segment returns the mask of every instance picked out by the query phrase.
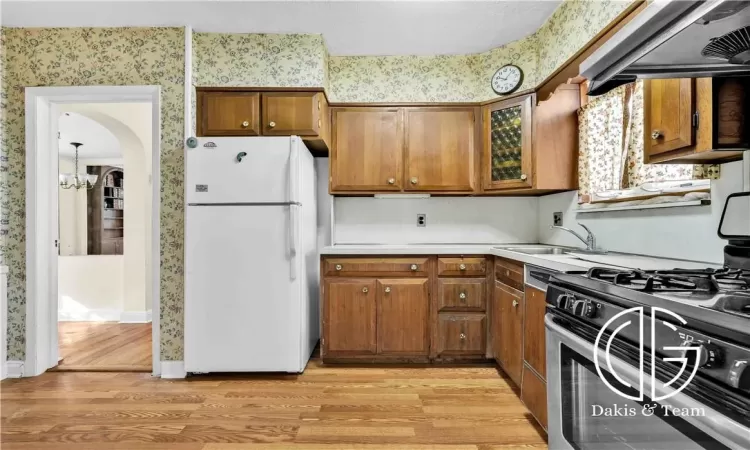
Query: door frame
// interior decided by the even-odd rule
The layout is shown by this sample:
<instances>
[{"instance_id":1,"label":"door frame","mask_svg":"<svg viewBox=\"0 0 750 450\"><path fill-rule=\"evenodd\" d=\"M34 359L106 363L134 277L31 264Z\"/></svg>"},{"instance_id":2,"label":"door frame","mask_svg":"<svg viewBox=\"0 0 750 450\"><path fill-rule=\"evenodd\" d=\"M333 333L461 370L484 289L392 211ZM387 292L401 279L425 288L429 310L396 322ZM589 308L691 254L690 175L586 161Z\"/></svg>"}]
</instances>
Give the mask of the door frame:
<instances>
[{"instance_id":1,"label":"door frame","mask_svg":"<svg viewBox=\"0 0 750 450\"><path fill-rule=\"evenodd\" d=\"M23 376L37 376L58 364L58 293L57 278L57 263L58 251L55 241L58 237L58 226L57 207L51 214L52 206L56 205L58 161L58 153L48 151L56 147L57 131L50 126L57 122L58 105L74 103L99 103L150 102L152 107L152 248L150 257L152 262L152 372L154 376L160 376L160 192L161 188L160 155L161 123L160 86L73 86L69 87L26 87L25 92L26 213L26 321L25 325L26 347Z\"/></svg>"}]
</instances>

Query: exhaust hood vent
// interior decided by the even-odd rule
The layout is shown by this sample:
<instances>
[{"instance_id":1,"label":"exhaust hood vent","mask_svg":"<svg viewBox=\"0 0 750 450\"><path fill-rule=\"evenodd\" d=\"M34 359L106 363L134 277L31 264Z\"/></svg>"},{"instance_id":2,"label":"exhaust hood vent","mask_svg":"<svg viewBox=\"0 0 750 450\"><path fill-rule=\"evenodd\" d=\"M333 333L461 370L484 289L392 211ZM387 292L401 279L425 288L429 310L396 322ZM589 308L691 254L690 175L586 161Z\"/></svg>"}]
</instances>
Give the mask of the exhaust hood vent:
<instances>
[{"instance_id":1,"label":"exhaust hood vent","mask_svg":"<svg viewBox=\"0 0 750 450\"><path fill-rule=\"evenodd\" d=\"M750 65L750 26L738 29L711 40L711 42L703 49L701 54L706 57L721 59L732 64Z\"/></svg>"}]
</instances>

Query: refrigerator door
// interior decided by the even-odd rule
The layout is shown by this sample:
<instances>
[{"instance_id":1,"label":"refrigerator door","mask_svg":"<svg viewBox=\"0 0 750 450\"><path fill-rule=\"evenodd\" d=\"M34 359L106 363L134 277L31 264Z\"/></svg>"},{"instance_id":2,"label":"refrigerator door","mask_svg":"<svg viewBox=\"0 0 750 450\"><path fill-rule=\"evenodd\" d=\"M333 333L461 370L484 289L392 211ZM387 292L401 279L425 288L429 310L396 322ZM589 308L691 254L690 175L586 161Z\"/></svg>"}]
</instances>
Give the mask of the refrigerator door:
<instances>
[{"instance_id":1,"label":"refrigerator door","mask_svg":"<svg viewBox=\"0 0 750 450\"><path fill-rule=\"evenodd\" d=\"M213 138L199 138L198 147L187 150L186 175L186 196L188 204L253 204L268 203L277 204L299 202L299 179L300 165L299 156L301 140L297 137L217 137Z\"/></svg>"},{"instance_id":2,"label":"refrigerator door","mask_svg":"<svg viewBox=\"0 0 750 450\"><path fill-rule=\"evenodd\" d=\"M255 371L299 372L303 370L301 351L300 322L307 319L301 316L302 268L299 256L299 215L292 212L294 205L265 206L188 206L186 213L185 335L185 367L188 372Z\"/></svg>"}]
</instances>

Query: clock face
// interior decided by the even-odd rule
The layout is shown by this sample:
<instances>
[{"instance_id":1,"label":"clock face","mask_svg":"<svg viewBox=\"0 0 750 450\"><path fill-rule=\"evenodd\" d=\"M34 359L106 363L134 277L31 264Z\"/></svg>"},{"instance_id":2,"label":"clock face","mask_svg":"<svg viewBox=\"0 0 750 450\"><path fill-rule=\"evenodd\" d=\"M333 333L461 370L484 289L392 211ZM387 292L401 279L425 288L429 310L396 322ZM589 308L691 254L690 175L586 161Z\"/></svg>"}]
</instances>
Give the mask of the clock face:
<instances>
[{"instance_id":1,"label":"clock face","mask_svg":"<svg viewBox=\"0 0 750 450\"><path fill-rule=\"evenodd\" d=\"M492 89L499 94L507 94L512 92L521 85L523 78L523 73L520 68L514 65L505 65L499 69L493 76L491 82Z\"/></svg>"}]
</instances>

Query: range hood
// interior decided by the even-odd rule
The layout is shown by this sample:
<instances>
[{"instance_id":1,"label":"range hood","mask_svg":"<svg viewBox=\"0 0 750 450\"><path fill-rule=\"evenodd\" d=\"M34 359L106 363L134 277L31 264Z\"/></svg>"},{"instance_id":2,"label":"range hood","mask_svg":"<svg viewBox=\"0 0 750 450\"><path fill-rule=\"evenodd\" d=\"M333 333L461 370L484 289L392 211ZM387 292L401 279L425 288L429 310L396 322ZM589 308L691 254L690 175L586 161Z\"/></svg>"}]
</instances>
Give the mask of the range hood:
<instances>
[{"instance_id":1,"label":"range hood","mask_svg":"<svg viewBox=\"0 0 750 450\"><path fill-rule=\"evenodd\" d=\"M620 85L634 81L638 78L687 78L750 74L750 1L711 0L701 1L669 0L655 0L582 63L580 67L581 75L589 80L589 95L600 95Z\"/></svg>"}]
</instances>

